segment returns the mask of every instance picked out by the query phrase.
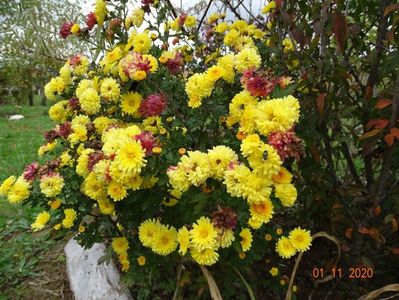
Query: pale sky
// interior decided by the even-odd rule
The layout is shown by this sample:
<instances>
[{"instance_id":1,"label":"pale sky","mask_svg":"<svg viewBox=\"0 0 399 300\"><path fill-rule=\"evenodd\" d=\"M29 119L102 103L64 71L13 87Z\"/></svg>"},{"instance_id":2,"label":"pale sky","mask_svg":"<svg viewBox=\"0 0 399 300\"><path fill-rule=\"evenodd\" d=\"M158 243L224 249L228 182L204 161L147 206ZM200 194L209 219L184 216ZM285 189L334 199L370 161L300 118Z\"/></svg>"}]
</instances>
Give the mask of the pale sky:
<instances>
[{"instance_id":1,"label":"pale sky","mask_svg":"<svg viewBox=\"0 0 399 300\"><path fill-rule=\"evenodd\" d=\"M255 15L259 12L262 7L266 5L270 1L264 0L244 0L243 2L246 6ZM183 10L186 10L191 7L201 2L197 0L171 0L171 2L174 6L178 7L182 6ZM86 16L86 14L93 10L94 6L95 0L80 0L83 4L83 12ZM224 6L218 1L214 1L211 6L208 14L213 12L217 10L217 6L218 7ZM128 3L135 7L140 6L141 0L132 0ZM227 19L231 19L234 18L233 12L232 14L230 10L227 10ZM240 13L244 16L247 16L248 14L245 10L241 9ZM78 2L78 0L69 0L72 2ZM234 3L238 1L230 1Z\"/></svg>"}]
</instances>

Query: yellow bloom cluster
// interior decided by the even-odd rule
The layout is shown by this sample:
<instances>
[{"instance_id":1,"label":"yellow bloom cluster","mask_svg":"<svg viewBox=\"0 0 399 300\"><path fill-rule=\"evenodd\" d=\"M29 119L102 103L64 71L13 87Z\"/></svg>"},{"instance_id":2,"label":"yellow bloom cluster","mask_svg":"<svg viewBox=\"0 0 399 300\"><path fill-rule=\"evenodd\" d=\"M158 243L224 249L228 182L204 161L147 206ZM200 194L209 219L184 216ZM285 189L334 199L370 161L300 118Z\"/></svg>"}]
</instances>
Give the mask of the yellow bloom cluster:
<instances>
[{"instance_id":1,"label":"yellow bloom cluster","mask_svg":"<svg viewBox=\"0 0 399 300\"><path fill-rule=\"evenodd\" d=\"M46 211L44 211L40 213L36 216L36 218L35 222L31 224L31 229L32 227L33 231L37 231L43 229L46 224L47 224L50 219L50 214Z\"/></svg>"},{"instance_id":2,"label":"yellow bloom cluster","mask_svg":"<svg viewBox=\"0 0 399 300\"><path fill-rule=\"evenodd\" d=\"M239 131L249 134L257 132L262 135L267 136L273 132L282 132L290 129L299 118L299 102L295 97L291 96L269 100L263 100L259 101L250 95L246 90L238 94L233 98L229 107L230 113L228 120L228 125L231 126L236 123L239 123Z\"/></svg>"},{"instance_id":3,"label":"yellow bloom cluster","mask_svg":"<svg viewBox=\"0 0 399 300\"><path fill-rule=\"evenodd\" d=\"M76 212L74 209L70 208L64 210L64 216L65 216L62 222L62 225L63 227L68 229L72 227L77 216Z\"/></svg>"},{"instance_id":4,"label":"yellow bloom cluster","mask_svg":"<svg viewBox=\"0 0 399 300\"><path fill-rule=\"evenodd\" d=\"M289 258L295 255L297 251L303 252L309 250L312 240L311 236L310 231L302 229L299 227L291 231L288 237L282 236L278 241L276 245L276 250L279 255L283 258Z\"/></svg>"},{"instance_id":5,"label":"yellow bloom cluster","mask_svg":"<svg viewBox=\"0 0 399 300\"><path fill-rule=\"evenodd\" d=\"M18 203L22 201L27 199L30 195L30 193L31 183L25 180L22 176L15 180L15 176L11 176L4 181L0 187L0 196L6 196L9 202L12 203Z\"/></svg>"},{"instance_id":6,"label":"yellow bloom cluster","mask_svg":"<svg viewBox=\"0 0 399 300\"><path fill-rule=\"evenodd\" d=\"M112 247L113 249L117 254L122 267L122 271L126 271L128 270L130 266L127 250L129 249L129 245L127 240L126 237L118 237L112 239Z\"/></svg>"},{"instance_id":7,"label":"yellow bloom cluster","mask_svg":"<svg viewBox=\"0 0 399 300\"><path fill-rule=\"evenodd\" d=\"M52 174L44 176L40 179L40 189L43 194L47 197L54 197L60 194L64 185L64 180L62 176L58 174Z\"/></svg>"}]
</instances>

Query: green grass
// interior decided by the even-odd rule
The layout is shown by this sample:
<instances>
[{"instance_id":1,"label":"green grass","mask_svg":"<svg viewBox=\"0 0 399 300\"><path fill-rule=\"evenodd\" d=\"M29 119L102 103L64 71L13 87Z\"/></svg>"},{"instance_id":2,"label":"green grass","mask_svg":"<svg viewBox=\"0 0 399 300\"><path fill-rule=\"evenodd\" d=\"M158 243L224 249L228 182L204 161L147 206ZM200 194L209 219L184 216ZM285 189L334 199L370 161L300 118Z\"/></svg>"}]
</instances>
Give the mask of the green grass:
<instances>
[{"instance_id":1,"label":"green grass","mask_svg":"<svg viewBox=\"0 0 399 300\"><path fill-rule=\"evenodd\" d=\"M19 287L25 278L30 277L35 275L34 269L38 261L37 254L49 247L51 243L46 234L33 234L30 231L30 225L38 211L26 205L11 205L4 198L0 198L0 279L0 300L4 293L9 296L19 292ZM27 106L5 105L0 105L0 182L11 175L20 176L26 165L33 161L37 160L37 148L44 143L43 133L48 130L54 127L54 124L47 115L48 107L38 106L31 107ZM22 114L26 118L16 121L9 121L8 117L14 114Z\"/></svg>"}]
</instances>

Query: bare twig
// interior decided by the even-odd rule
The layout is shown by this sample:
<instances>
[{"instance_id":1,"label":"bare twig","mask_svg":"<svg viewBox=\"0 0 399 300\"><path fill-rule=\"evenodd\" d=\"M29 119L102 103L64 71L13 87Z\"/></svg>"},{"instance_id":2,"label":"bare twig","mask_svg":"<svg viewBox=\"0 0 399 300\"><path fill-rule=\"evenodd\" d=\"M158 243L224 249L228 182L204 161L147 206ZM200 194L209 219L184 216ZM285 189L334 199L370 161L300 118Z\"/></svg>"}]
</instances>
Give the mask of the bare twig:
<instances>
[{"instance_id":1,"label":"bare twig","mask_svg":"<svg viewBox=\"0 0 399 300\"><path fill-rule=\"evenodd\" d=\"M386 198L387 194L387 182L390 176L390 172L392 164L392 157L394 149L392 146L388 146L385 150L383 156L382 170L378 180L377 190L376 191L375 204L379 204ZM396 127L396 123L398 118L399 108L399 76L397 76L395 84L393 102L392 101L391 115L388 127L388 131L392 128Z\"/></svg>"},{"instance_id":2,"label":"bare twig","mask_svg":"<svg viewBox=\"0 0 399 300\"><path fill-rule=\"evenodd\" d=\"M198 33L204 20L211 5L213 1L214 0L210 0L201 19L199 23L197 29L197 31Z\"/></svg>"}]
</instances>

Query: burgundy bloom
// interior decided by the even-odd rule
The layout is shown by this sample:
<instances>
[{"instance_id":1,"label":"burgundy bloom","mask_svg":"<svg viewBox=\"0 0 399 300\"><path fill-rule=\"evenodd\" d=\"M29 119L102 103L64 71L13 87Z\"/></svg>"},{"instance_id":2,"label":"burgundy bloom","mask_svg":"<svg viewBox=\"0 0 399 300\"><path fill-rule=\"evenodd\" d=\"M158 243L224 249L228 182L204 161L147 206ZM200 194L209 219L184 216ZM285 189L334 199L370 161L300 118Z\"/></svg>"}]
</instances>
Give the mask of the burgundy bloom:
<instances>
[{"instance_id":1,"label":"burgundy bloom","mask_svg":"<svg viewBox=\"0 0 399 300\"><path fill-rule=\"evenodd\" d=\"M228 207L222 207L218 205L218 210L212 213L212 222L215 227L228 230L234 230L237 224L237 215L233 210L232 208Z\"/></svg>"},{"instance_id":2,"label":"burgundy bloom","mask_svg":"<svg viewBox=\"0 0 399 300\"><path fill-rule=\"evenodd\" d=\"M38 162L34 162L26 166L24 171L23 174L24 179L28 181L34 180L36 176L40 166Z\"/></svg>"},{"instance_id":3,"label":"burgundy bloom","mask_svg":"<svg viewBox=\"0 0 399 300\"><path fill-rule=\"evenodd\" d=\"M139 109L140 114L144 117L156 116L161 114L163 112L166 107L166 99L164 95L160 93L156 93L148 96L141 103L141 105Z\"/></svg>"},{"instance_id":4,"label":"burgundy bloom","mask_svg":"<svg viewBox=\"0 0 399 300\"><path fill-rule=\"evenodd\" d=\"M178 21L179 27L183 27L184 24L187 17L187 15L185 14L183 14L179 16Z\"/></svg>"},{"instance_id":5,"label":"burgundy bloom","mask_svg":"<svg viewBox=\"0 0 399 300\"><path fill-rule=\"evenodd\" d=\"M66 138L72 133L71 124L70 122L67 122L60 125L59 124L58 133L60 137Z\"/></svg>"},{"instance_id":6,"label":"burgundy bloom","mask_svg":"<svg viewBox=\"0 0 399 300\"><path fill-rule=\"evenodd\" d=\"M96 151L91 153L90 153L88 157L88 162L87 167L90 172L93 171L94 166L100 161L106 158L103 152L101 151Z\"/></svg>"},{"instance_id":7,"label":"burgundy bloom","mask_svg":"<svg viewBox=\"0 0 399 300\"><path fill-rule=\"evenodd\" d=\"M173 74L173 75L181 72L182 71L183 61L182 54L180 53L176 53L174 58L168 60L166 64L166 66L171 74Z\"/></svg>"},{"instance_id":8,"label":"burgundy bloom","mask_svg":"<svg viewBox=\"0 0 399 300\"><path fill-rule=\"evenodd\" d=\"M295 132L291 129L285 132L277 132L269 134L268 139L268 143L275 148L282 160L284 160L289 157L294 157L292 158L298 159L304 155L304 150L302 140L296 136Z\"/></svg>"},{"instance_id":9,"label":"burgundy bloom","mask_svg":"<svg viewBox=\"0 0 399 300\"><path fill-rule=\"evenodd\" d=\"M40 177L47 175L51 176L51 175L55 173L55 170L59 167L60 161L60 160L61 159L57 158L47 162L38 169L37 175Z\"/></svg>"},{"instance_id":10,"label":"burgundy bloom","mask_svg":"<svg viewBox=\"0 0 399 300\"><path fill-rule=\"evenodd\" d=\"M55 130L54 129L52 130L46 131L44 134L44 136L45 138L48 143L53 142L58 136L59 138L59 133Z\"/></svg>"},{"instance_id":11,"label":"burgundy bloom","mask_svg":"<svg viewBox=\"0 0 399 300\"><path fill-rule=\"evenodd\" d=\"M86 24L89 31L93 29L93 28L97 23L97 21L96 16L94 12L91 12L87 15L86 20Z\"/></svg>"},{"instance_id":12,"label":"burgundy bloom","mask_svg":"<svg viewBox=\"0 0 399 300\"><path fill-rule=\"evenodd\" d=\"M66 22L64 22L61 27L59 33L62 38L65 39L71 34L71 29L74 23L70 21Z\"/></svg>"},{"instance_id":13,"label":"burgundy bloom","mask_svg":"<svg viewBox=\"0 0 399 300\"><path fill-rule=\"evenodd\" d=\"M76 66L80 64L81 60L80 55L78 54L70 58L69 62L70 66Z\"/></svg>"},{"instance_id":14,"label":"burgundy bloom","mask_svg":"<svg viewBox=\"0 0 399 300\"><path fill-rule=\"evenodd\" d=\"M69 98L69 103L68 103L70 108L73 110L78 110L79 108L79 100L76 98L71 98L70 100Z\"/></svg>"},{"instance_id":15,"label":"burgundy bloom","mask_svg":"<svg viewBox=\"0 0 399 300\"><path fill-rule=\"evenodd\" d=\"M274 81L270 81L267 79L260 76L254 76L246 80L245 87L250 93L251 95L255 97L259 96L260 97L264 97L268 95L274 88L275 87L275 83Z\"/></svg>"},{"instance_id":16,"label":"burgundy bloom","mask_svg":"<svg viewBox=\"0 0 399 300\"><path fill-rule=\"evenodd\" d=\"M145 131L139 134L134 137L137 141L140 141L142 147L146 152L146 156L148 156L152 154L152 150L155 146L155 139L152 133L148 131Z\"/></svg>"}]
</instances>

